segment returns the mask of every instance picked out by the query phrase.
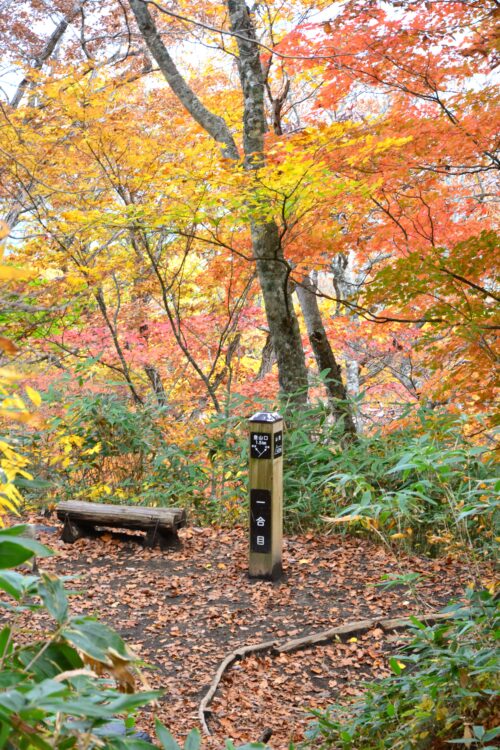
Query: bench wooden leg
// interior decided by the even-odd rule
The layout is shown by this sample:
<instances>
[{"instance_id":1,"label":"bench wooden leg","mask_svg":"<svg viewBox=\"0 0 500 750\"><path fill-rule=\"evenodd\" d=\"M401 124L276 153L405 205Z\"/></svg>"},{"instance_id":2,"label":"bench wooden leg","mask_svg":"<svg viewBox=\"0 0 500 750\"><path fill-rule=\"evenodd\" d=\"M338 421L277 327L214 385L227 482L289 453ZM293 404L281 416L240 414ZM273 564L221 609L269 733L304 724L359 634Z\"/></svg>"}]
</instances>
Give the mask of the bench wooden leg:
<instances>
[{"instance_id":1,"label":"bench wooden leg","mask_svg":"<svg viewBox=\"0 0 500 750\"><path fill-rule=\"evenodd\" d=\"M87 536L92 536L95 532L95 526L88 524L84 524L78 523L66 517L64 521L64 524L61 536L62 540L67 543L73 543L78 539Z\"/></svg>"},{"instance_id":2,"label":"bench wooden leg","mask_svg":"<svg viewBox=\"0 0 500 750\"><path fill-rule=\"evenodd\" d=\"M149 529L146 534L145 541L145 546L151 548L159 546L161 550L172 549L179 549L182 545L176 530L167 530Z\"/></svg>"}]
</instances>

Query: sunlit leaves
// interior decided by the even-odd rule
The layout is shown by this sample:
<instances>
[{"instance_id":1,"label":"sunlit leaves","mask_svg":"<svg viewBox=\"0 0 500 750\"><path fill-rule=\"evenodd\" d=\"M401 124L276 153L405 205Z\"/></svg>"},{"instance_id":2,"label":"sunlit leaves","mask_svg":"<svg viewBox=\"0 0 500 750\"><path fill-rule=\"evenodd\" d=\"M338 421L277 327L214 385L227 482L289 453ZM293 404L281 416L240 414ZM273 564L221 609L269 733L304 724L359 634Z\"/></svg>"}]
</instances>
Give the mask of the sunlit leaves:
<instances>
[{"instance_id":1,"label":"sunlit leaves","mask_svg":"<svg viewBox=\"0 0 500 750\"><path fill-rule=\"evenodd\" d=\"M481 16L474 4L412 2L409 7L349 0L315 22L310 7L297 3L276 12L273 43L287 57L274 59L269 74L270 91L276 95L289 77L291 90L282 110L282 135L266 133L266 165L255 174L221 157L219 148L186 113L159 75L128 82L104 66L93 71L70 55L35 75L38 108L25 103L0 131L3 195L14 195L25 186L23 223L11 245L7 275L23 274L19 267L43 267L38 279L16 278L19 295L34 290L41 303L66 307L35 326L37 347L65 346L65 358L95 359L94 370L132 381L140 394L149 393L143 367L153 364L174 402L201 398L207 385L188 368L179 340L219 388L229 381L225 359L233 332L231 301L245 296L235 329L241 336L230 384L246 394L262 388L255 380L265 339L265 320L255 284L249 225L252 221L276 220L294 283L308 271L324 272L322 309L328 333L340 357L359 364L361 382L374 399L455 398L479 371L490 385L492 306L488 298L456 277L461 276L481 287L493 276L491 249L476 248L474 240L493 223L493 173L498 94L486 74L491 56L492 3ZM193 86L211 109L225 116L237 142L241 140L243 101L232 72L208 52L193 74ZM356 291L350 299L339 299L329 272L331 259L340 254L347 258ZM223 12L187 4L184 10L227 28ZM159 25L181 41L187 31L180 21L164 16ZM260 38L270 44L268 21L259 10L254 11ZM490 404L495 393L486 384L476 408ZM408 391L403 371L411 358L413 379ZM4 353L15 353L7 335L0 343ZM24 321L13 316L13 329L22 336ZM207 30L211 43L220 45L220 38ZM165 304L175 312L169 322ZM232 52L235 41L224 39Z\"/></svg>"}]
</instances>

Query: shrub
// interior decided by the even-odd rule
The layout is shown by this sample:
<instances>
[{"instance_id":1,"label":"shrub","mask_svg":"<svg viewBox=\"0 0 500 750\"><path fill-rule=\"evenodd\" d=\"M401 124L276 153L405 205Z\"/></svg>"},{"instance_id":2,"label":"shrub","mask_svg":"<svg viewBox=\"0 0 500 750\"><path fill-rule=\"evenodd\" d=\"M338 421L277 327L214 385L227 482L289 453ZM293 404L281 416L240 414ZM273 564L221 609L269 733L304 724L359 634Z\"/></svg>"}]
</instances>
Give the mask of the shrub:
<instances>
[{"instance_id":1,"label":"shrub","mask_svg":"<svg viewBox=\"0 0 500 750\"><path fill-rule=\"evenodd\" d=\"M116 723L109 723L118 715L130 716L135 709L158 696L157 692L134 693L134 670L136 659L119 636L108 627L89 617L71 616L62 580L45 573L40 576L28 575L9 569L26 561L34 555L47 556L51 552L34 540L22 537L27 528L21 525L1 530L0 535L0 587L10 598L2 602L8 621L0 632L0 747L46 750L56 748L68 750L82 746L79 738L85 737L85 747L134 748L151 747L144 743L137 745L137 739L116 736ZM35 641L24 637L20 618L25 612L43 610L49 621L45 632L37 633ZM113 682L100 676L105 673L114 678Z\"/></svg>"},{"instance_id":2,"label":"shrub","mask_svg":"<svg viewBox=\"0 0 500 750\"><path fill-rule=\"evenodd\" d=\"M365 694L348 706L333 706L325 712L315 712L316 719L309 733L307 746L317 748L338 748L344 750L411 750L448 748L454 745L492 750L498 746L500 701L500 660L497 647L499 619L499 604L490 593L469 591L466 603L451 605L444 611L452 614L454 619L429 627L415 619L411 641L400 655L389 660L394 674L390 677L367 685Z\"/></svg>"},{"instance_id":3,"label":"shrub","mask_svg":"<svg viewBox=\"0 0 500 750\"><path fill-rule=\"evenodd\" d=\"M61 408L61 394L53 392L45 399L52 412L42 431L25 434L25 451L30 457L36 480L21 482L27 502L44 506L67 498L97 501L166 506L179 506L188 508L192 520L204 523L232 523L242 520L242 510L245 506L246 450L245 436L241 426L246 420L234 403L223 415L214 415L205 423L180 421L168 408L149 404L140 407L112 393L81 393Z\"/></svg>"},{"instance_id":4,"label":"shrub","mask_svg":"<svg viewBox=\"0 0 500 750\"><path fill-rule=\"evenodd\" d=\"M495 546L495 538L498 534L500 481L495 478L497 473L493 455L487 447L471 443L464 437L463 420L447 415L439 415L420 410L418 424L386 434L363 438L336 456L336 470L324 480L332 495L332 506L338 516L353 519L359 528L373 528L387 538L426 552L452 548L489 554Z\"/></svg>"},{"instance_id":5,"label":"shrub","mask_svg":"<svg viewBox=\"0 0 500 750\"><path fill-rule=\"evenodd\" d=\"M464 437L467 425L461 418L422 409L414 415L411 425L386 434L375 433L346 444L337 425L333 424L328 406L319 401L296 410L284 408L284 519L287 532L324 527L329 521L357 533L375 532L392 543L427 552L439 552L442 548L490 553L498 533L500 481L495 480L495 467L489 447L473 444ZM137 406L113 394L81 393L50 419L43 431L30 435L29 453L36 482L24 481L26 498L44 504L69 497L98 501L186 507L193 522L224 524L245 523L247 514L248 403L234 395L223 413L207 417L205 422L187 422L176 417L168 408L154 405ZM48 400L60 404L55 392Z\"/></svg>"},{"instance_id":6,"label":"shrub","mask_svg":"<svg viewBox=\"0 0 500 750\"><path fill-rule=\"evenodd\" d=\"M38 505L46 505L66 498L121 503L133 502L154 505L190 505L194 497L201 493L206 482L204 474L183 445L177 443L177 436L182 427L173 421L168 409L150 405L139 407L112 393L82 393L61 407L61 397L57 391L47 395L46 404L51 413L42 430L26 436L26 449L37 480L24 483L23 490L27 500Z\"/></svg>"},{"instance_id":7,"label":"shrub","mask_svg":"<svg viewBox=\"0 0 500 750\"><path fill-rule=\"evenodd\" d=\"M3 620L8 621L0 632L0 747L9 750L62 750L104 748L111 750L151 750L152 745L134 735L134 710L160 696L159 691L135 692L137 659L117 633L93 618L71 615L62 579L44 573L40 576L23 574L10 568L20 565L34 556L46 557L52 553L34 539L23 536L28 530L25 525L0 530L0 588L9 598L0 604L8 616ZM37 639L31 642L23 635L20 617L28 611L45 611L49 624L44 632L37 632ZM182 750L168 730L156 719L155 724L157 738L163 750ZM201 743L200 732L195 729L188 734L183 750L199 750ZM266 750L265 744L254 743L241 746L237 750ZM225 748L236 750L228 740Z\"/></svg>"}]
</instances>

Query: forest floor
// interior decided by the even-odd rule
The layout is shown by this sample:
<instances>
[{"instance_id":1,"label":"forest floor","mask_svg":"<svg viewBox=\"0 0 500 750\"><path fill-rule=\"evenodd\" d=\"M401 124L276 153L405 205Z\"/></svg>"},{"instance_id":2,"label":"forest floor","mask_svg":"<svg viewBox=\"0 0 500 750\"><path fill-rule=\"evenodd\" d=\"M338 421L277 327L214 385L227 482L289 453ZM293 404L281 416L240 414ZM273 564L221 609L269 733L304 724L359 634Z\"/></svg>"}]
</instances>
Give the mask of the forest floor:
<instances>
[{"instance_id":1,"label":"forest floor","mask_svg":"<svg viewBox=\"0 0 500 750\"><path fill-rule=\"evenodd\" d=\"M361 538L309 534L287 537L284 546L284 578L276 584L247 578L247 538L243 529L187 528L180 532L183 548L173 551L151 550L109 532L97 539L81 539L69 546L59 539L60 526L54 522L51 529L41 533L41 540L57 552L54 557L41 561L41 569L61 575L78 575L70 605L73 613L96 615L116 629L147 665L145 673L149 686L165 691L158 708L141 710L137 726L151 732L154 712L180 741L192 727L199 726L198 707L224 657L239 646L271 640L283 641L365 618L403 617L424 611L436 611L454 597L460 596L471 577L467 566L454 559L427 560L419 557L394 557L389 550ZM228 736L237 743L257 740L266 728L273 732L270 744L274 749L286 748L290 740L300 741L311 718L307 711L362 693L362 682L388 675L387 655L399 638L376 627L345 642L332 642L287 654L255 654L237 662L227 670L210 708L209 726L213 735L205 740L204 748L221 748ZM376 587L384 573L419 572L424 576L413 595L404 587L388 591ZM36 617L30 624L37 629Z\"/></svg>"}]
</instances>

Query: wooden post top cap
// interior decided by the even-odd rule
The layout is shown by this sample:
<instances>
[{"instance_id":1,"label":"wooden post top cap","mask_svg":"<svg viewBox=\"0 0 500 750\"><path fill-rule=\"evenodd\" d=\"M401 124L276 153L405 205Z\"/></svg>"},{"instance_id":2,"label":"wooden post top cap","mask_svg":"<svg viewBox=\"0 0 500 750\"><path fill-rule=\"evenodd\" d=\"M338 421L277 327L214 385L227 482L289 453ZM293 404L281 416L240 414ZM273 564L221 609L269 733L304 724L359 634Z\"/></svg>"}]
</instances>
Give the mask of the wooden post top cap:
<instances>
[{"instance_id":1,"label":"wooden post top cap","mask_svg":"<svg viewBox=\"0 0 500 750\"><path fill-rule=\"evenodd\" d=\"M283 420L282 416L276 412L259 412L250 417L249 422L266 423L275 423Z\"/></svg>"}]
</instances>

